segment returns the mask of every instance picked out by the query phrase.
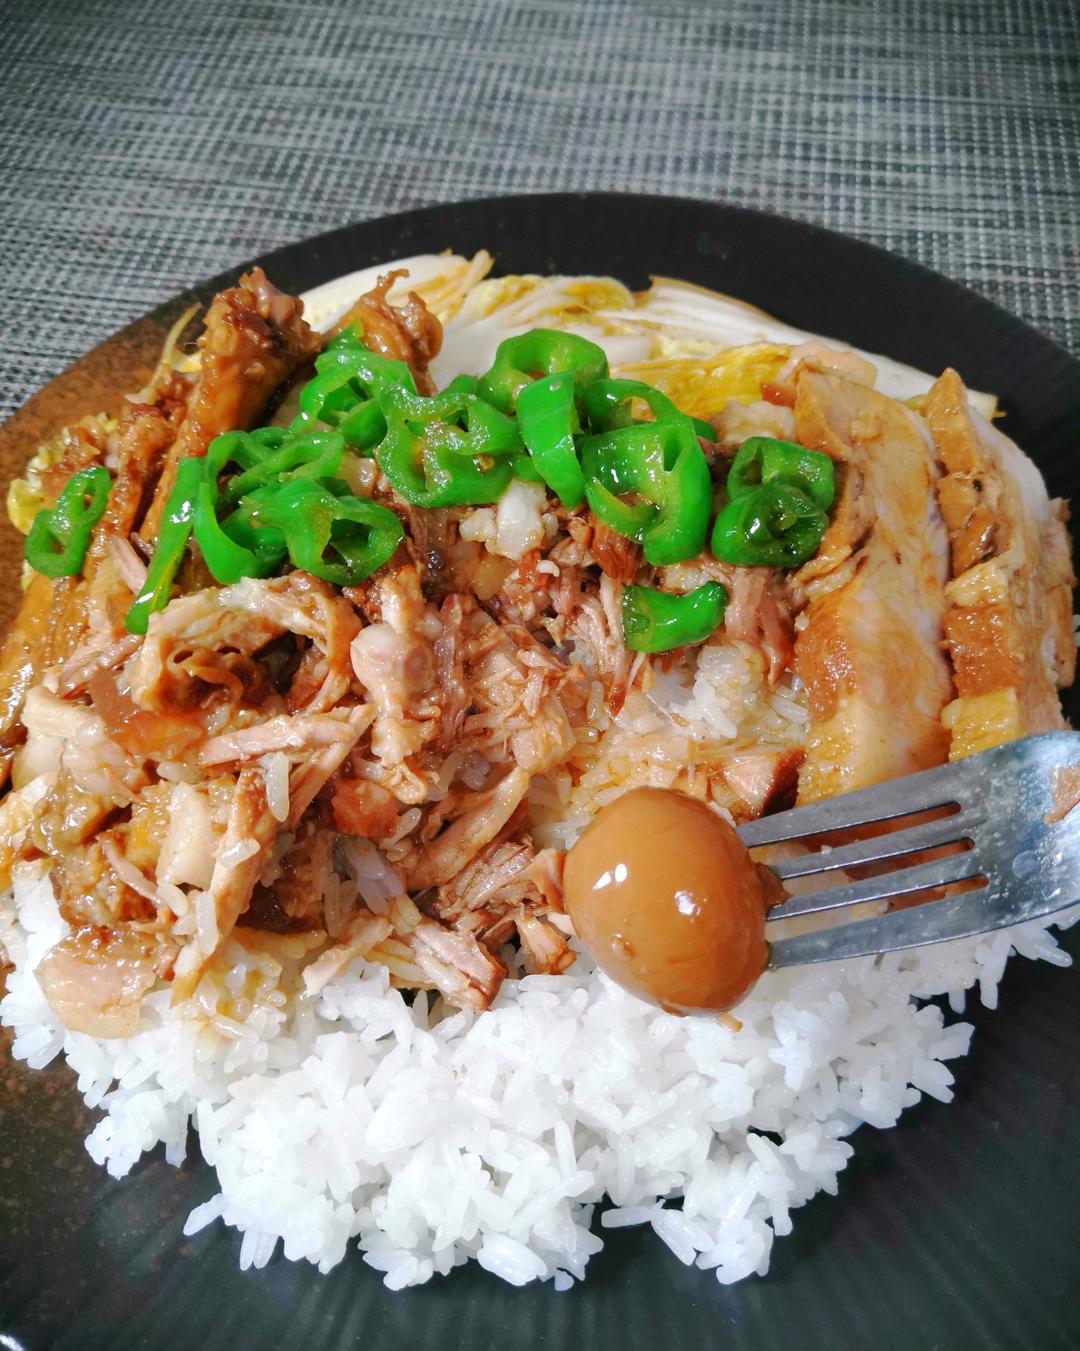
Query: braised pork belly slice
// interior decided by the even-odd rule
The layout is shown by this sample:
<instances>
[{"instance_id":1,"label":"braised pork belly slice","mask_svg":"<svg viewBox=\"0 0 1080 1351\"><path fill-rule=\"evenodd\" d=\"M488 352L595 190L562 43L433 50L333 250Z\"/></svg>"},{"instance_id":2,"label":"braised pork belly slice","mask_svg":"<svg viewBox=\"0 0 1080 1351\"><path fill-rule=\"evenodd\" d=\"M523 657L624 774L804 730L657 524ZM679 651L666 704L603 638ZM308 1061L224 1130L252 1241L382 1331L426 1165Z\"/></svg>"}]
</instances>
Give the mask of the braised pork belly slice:
<instances>
[{"instance_id":1,"label":"braised pork belly slice","mask_svg":"<svg viewBox=\"0 0 1080 1351\"><path fill-rule=\"evenodd\" d=\"M805 757L799 776L798 802L807 802L869 785L943 762L949 746L940 715L953 694L948 660L942 648L949 557L947 537L934 490L937 476L933 444L921 419L905 407L839 375L807 369L796 376L795 417L799 442L829 455L838 470L838 499L819 553L794 578L807 599L795 645L795 670L806 686L810 718Z\"/></svg>"},{"instance_id":2,"label":"braised pork belly slice","mask_svg":"<svg viewBox=\"0 0 1080 1351\"><path fill-rule=\"evenodd\" d=\"M946 589L945 634L958 696L944 711L952 759L1025 735L1065 727L1057 691L1073 682L1076 657L1072 620L1072 571L1064 501L1050 499L1038 469L1018 447L971 408L961 377L951 368L938 379L927 396L926 414L943 471L937 490L951 546L953 578Z\"/></svg>"}]
</instances>

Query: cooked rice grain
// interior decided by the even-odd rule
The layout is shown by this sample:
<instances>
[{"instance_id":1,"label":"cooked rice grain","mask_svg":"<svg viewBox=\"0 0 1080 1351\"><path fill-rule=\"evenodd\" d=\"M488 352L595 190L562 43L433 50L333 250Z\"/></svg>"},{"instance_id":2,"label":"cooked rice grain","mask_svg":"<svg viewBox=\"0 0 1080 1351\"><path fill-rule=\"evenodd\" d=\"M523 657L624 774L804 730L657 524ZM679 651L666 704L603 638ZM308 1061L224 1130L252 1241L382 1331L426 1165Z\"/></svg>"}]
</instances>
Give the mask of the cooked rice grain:
<instances>
[{"instance_id":1,"label":"cooked rice grain","mask_svg":"<svg viewBox=\"0 0 1080 1351\"><path fill-rule=\"evenodd\" d=\"M561 1290L580 1278L603 1240L593 1227L594 1207L607 1194L613 1202L599 1229L647 1222L681 1261L714 1271L723 1284L766 1270L774 1237L791 1232L791 1213L821 1190L832 1192L852 1150L847 1137L862 1122L886 1128L925 1094L948 1102L952 1077L946 1062L966 1052L972 1028L918 1001L945 992L958 1007L975 984L989 1005L1009 952L1067 962L1043 922L921 951L766 975L739 1008L740 1031L706 1018L677 1019L638 1001L595 971L583 956L565 976L507 980L489 1013L441 1016L422 994L409 1005L383 968L357 961L312 1004L294 997L307 942L279 939L275 956L234 941L188 1002L173 1008L168 989L147 996L137 1036L110 1042L64 1031L44 1001L31 970L65 929L42 869L23 865L14 884L17 917L0 935L15 965L0 1015L15 1031L14 1054L37 1068L64 1053L88 1102L105 1113L86 1143L93 1158L120 1177L159 1142L174 1165L182 1162L191 1118L222 1190L187 1217L187 1235L220 1218L243 1231L241 1266L264 1266L277 1250L330 1270L354 1238L390 1288L422 1283L470 1258L514 1285L549 1278ZM386 885L385 864L366 854L352 864L367 883ZM681 1192L682 1209L665 1200Z\"/></svg>"}]
</instances>

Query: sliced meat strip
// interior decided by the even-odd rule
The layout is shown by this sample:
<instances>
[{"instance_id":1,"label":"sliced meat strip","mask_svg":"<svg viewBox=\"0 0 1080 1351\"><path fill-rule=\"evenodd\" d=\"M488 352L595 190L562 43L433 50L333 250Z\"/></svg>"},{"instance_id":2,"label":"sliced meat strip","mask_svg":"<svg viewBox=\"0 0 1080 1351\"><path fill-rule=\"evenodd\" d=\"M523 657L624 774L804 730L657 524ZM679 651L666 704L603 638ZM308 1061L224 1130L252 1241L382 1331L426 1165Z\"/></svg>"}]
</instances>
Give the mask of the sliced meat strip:
<instances>
[{"instance_id":1,"label":"sliced meat strip","mask_svg":"<svg viewBox=\"0 0 1080 1351\"><path fill-rule=\"evenodd\" d=\"M807 686L810 724L797 799L806 802L875 783L943 762L948 749L940 714L953 695L949 665L942 648L945 586L949 567L948 544L935 493L937 474L933 445L923 422L913 413L865 386L836 375L805 369L796 375L795 415L799 442L829 455L838 468L838 501L819 553L794 578L808 599L803 626L796 640L796 671Z\"/></svg>"},{"instance_id":2,"label":"sliced meat strip","mask_svg":"<svg viewBox=\"0 0 1080 1351\"><path fill-rule=\"evenodd\" d=\"M530 974L561 974L575 962L575 954L563 932L535 914L524 910L518 914L516 921L526 968Z\"/></svg>"},{"instance_id":3,"label":"sliced meat strip","mask_svg":"<svg viewBox=\"0 0 1080 1351\"><path fill-rule=\"evenodd\" d=\"M766 660L770 684L776 684L791 662L794 650L794 629L790 609L778 594L779 575L775 569L764 567L739 567L731 569L730 595L724 618L725 630L729 638L746 642L757 648Z\"/></svg>"},{"instance_id":4,"label":"sliced meat strip","mask_svg":"<svg viewBox=\"0 0 1080 1351\"><path fill-rule=\"evenodd\" d=\"M436 687L436 658L433 644L443 633L437 611L423 599L418 571L410 563L375 579L370 603L377 604L381 620L360 629L350 645L351 669L379 709L372 735L372 751L388 772L401 765L423 748L438 733L440 710ZM414 786L416 791L408 793L406 776L392 777L386 785L402 800L422 801L428 788L421 779Z\"/></svg>"},{"instance_id":5,"label":"sliced meat strip","mask_svg":"<svg viewBox=\"0 0 1080 1351\"><path fill-rule=\"evenodd\" d=\"M311 640L322 656L316 669L307 670L305 712L318 715L337 704L353 680L348 648L360 625L352 606L329 585L300 571L269 580L245 579L225 589L209 587L175 599L163 610L150 616L147 636L129 667L131 699L141 708L157 712L184 710L204 696L207 679L217 670L228 676L230 654L253 654L286 631Z\"/></svg>"},{"instance_id":6,"label":"sliced meat strip","mask_svg":"<svg viewBox=\"0 0 1080 1351\"><path fill-rule=\"evenodd\" d=\"M493 787L483 792L470 795L468 807L443 832L421 850L409 873L410 890L419 891L448 881L457 874L473 859L483 846L491 842L507 824L522 801L528 788L530 775L520 768L514 768Z\"/></svg>"},{"instance_id":7,"label":"sliced meat strip","mask_svg":"<svg viewBox=\"0 0 1080 1351\"><path fill-rule=\"evenodd\" d=\"M349 711L347 723L352 733L352 740L341 740L329 745L293 768L289 777L289 814L286 824L287 828L294 829L318 793L342 765L355 743L374 721L375 709L372 704L356 705Z\"/></svg>"},{"instance_id":8,"label":"sliced meat strip","mask_svg":"<svg viewBox=\"0 0 1080 1351\"><path fill-rule=\"evenodd\" d=\"M375 916L364 908L355 915L337 942L326 950L312 963L306 967L303 974L305 993L312 997L317 995L357 957L365 956L392 932L391 922L383 916Z\"/></svg>"},{"instance_id":9,"label":"sliced meat strip","mask_svg":"<svg viewBox=\"0 0 1080 1351\"><path fill-rule=\"evenodd\" d=\"M1065 727L1056 690L1073 682L1076 658L1072 618L1073 577L1064 501L1050 499L1037 468L1013 443L972 409L960 376L947 369L928 393L925 410L944 473L938 484L939 500L950 538L954 577L946 589L945 633L958 695L942 715L951 735L950 759L1020 736Z\"/></svg>"},{"instance_id":10,"label":"sliced meat strip","mask_svg":"<svg viewBox=\"0 0 1080 1351\"><path fill-rule=\"evenodd\" d=\"M615 532L601 522L593 519L592 552L596 562L603 573L620 583L628 584L634 581L642 556L641 546L626 537Z\"/></svg>"},{"instance_id":11,"label":"sliced meat strip","mask_svg":"<svg viewBox=\"0 0 1080 1351\"><path fill-rule=\"evenodd\" d=\"M356 740L355 731L344 717L323 714L312 716L276 716L256 725L223 734L206 741L200 750L199 759L203 766L254 759L268 753L280 751L290 755L306 755L321 748L346 743L350 749Z\"/></svg>"},{"instance_id":12,"label":"sliced meat strip","mask_svg":"<svg viewBox=\"0 0 1080 1351\"><path fill-rule=\"evenodd\" d=\"M204 331L199 340L201 362L199 375L181 431L172 446L140 532L145 540L155 540L167 498L175 480L176 464L182 456L203 456L217 434L251 426L280 385L318 352L321 342L302 318L302 302L275 289L260 267L242 277L238 285L218 293L207 312Z\"/></svg>"},{"instance_id":13,"label":"sliced meat strip","mask_svg":"<svg viewBox=\"0 0 1080 1351\"><path fill-rule=\"evenodd\" d=\"M250 902L255 885L265 863L278 826L268 807L264 777L260 769L243 769L238 777L225 831L207 890L195 896L196 932L177 959L173 991L174 1003L192 994L206 965L225 942Z\"/></svg>"},{"instance_id":14,"label":"sliced meat strip","mask_svg":"<svg viewBox=\"0 0 1080 1351\"><path fill-rule=\"evenodd\" d=\"M517 841L501 841L487 846L468 864L439 888L431 910L440 919L451 924L468 914L481 910L495 914L540 900L540 894L529 872L535 857L531 846Z\"/></svg>"},{"instance_id":15,"label":"sliced meat strip","mask_svg":"<svg viewBox=\"0 0 1080 1351\"><path fill-rule=\"evenodd\" d=\"M448 928L422 913L405 894L391 900L387 914L394 927L394 934L406 951L403 955L411 959L421 979L410 973L407 979L410 984L429 984L438 990L448 1002L458 1007L482 1011L489 1006L506 974L506 968L471 934ZM380 945L369 954L376 960L385 960ZM399 954L392 949L386 955L392 959Z\"/></svg>"},{"instance_id":16,"label":"sliced meat strip","mask_svg":"<svg viewBox=\"0 0 1080 1351\"><path fill-rule=\"evenodd\" d=\"M32 826L39 812L42 799L46 798L55 780L54 774L41 774L21 788L13 789L0 798L0 890L5 891L11 884L12 869L27 844Z\"/></svg>"}]
</instances>

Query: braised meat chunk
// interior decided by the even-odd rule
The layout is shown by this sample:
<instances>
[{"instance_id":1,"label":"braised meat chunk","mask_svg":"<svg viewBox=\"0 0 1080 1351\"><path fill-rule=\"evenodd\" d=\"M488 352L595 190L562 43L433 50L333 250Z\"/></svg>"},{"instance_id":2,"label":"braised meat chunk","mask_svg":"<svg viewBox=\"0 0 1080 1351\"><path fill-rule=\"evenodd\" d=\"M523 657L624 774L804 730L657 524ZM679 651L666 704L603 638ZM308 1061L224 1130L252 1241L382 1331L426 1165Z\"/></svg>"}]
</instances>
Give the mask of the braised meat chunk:
<instances>
[{"instance_id":1,"label":"braised meat chunk","mask_svg":"<svg viewBox=\"0 0 1080 1351\"><path fill-rule=\"evenodd\" d=\"M971 408L965 388L956 371L948 370L936 381L927 398L927 416L943 473L937 489L952 548L953 576L946 589L945 634L958 696L945 711L952 759L1027 734L1065 727L1057 691L1073 682L1076 658L1072 616L1073 577L1064 501L1050 499L1039 473L1018 447Z\"/></svg>"}]
</instances>

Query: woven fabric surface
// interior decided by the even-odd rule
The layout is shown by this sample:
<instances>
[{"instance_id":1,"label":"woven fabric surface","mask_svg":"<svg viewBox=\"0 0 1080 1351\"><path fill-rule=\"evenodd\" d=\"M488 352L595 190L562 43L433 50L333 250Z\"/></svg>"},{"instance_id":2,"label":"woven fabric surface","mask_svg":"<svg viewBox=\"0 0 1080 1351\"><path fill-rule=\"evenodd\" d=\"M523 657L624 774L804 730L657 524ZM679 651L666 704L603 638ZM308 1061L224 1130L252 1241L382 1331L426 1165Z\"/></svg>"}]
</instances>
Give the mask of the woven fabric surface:
<instances>
[{"instance_id":1,"label":"woven fabric surface","mask_svg":"<svg viewBox=\"0 0 1080 1351\"><path fill-rule=\"evenodd\" d=\"M1080 10L1073 0L789 0L184 0L6 0L0 11L0 249L8 320L0 354L0 418L83 351L167 295L255 254L332 227L415 205L504 192L610 188L716 198L790 214L885 245L975 287L1076 351L1080 348Z\"/></svg>"}]
</instances>

